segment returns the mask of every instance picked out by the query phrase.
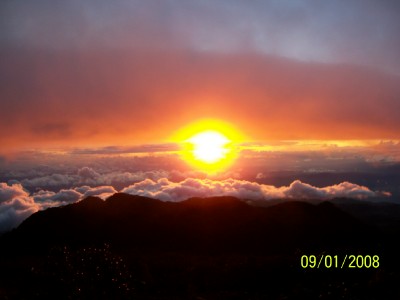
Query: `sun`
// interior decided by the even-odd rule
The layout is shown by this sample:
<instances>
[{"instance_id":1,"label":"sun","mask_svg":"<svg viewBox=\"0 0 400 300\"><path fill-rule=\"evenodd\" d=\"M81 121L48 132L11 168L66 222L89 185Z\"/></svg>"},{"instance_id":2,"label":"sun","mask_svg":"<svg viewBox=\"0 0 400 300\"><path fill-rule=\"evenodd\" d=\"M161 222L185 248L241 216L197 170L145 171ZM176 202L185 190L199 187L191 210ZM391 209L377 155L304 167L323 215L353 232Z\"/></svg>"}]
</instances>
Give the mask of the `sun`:
<instances>
[{"instance_id":1,"label":"sun","mask_svg":"<svg viewBox=\"0 0 400 300\"><path fill-rule=\"evenodd\" d=\"M230 143L230 140L222 134L216 131L210 130L196 134L187 141L193 145L193 156L198 160L208 164L213 164L225 158L230 151L226 146L226 145Z\"/></svg>"},{"instance_id":2,"label":"sun","mask_svg":"<svg viewBox=\"0 0 400 300\"><path fill-rule=\"evenodd\" d=\"M225 170L231 166L235 161L238 155L238 145L242 140L242 135L230 124L219 120L211 119L204 119L188 125L176 132L172 139L174 141L181 145L180 154L183 160L187 162L192 168L210 173L217 173Z\"/></svg>"}]
</instances>

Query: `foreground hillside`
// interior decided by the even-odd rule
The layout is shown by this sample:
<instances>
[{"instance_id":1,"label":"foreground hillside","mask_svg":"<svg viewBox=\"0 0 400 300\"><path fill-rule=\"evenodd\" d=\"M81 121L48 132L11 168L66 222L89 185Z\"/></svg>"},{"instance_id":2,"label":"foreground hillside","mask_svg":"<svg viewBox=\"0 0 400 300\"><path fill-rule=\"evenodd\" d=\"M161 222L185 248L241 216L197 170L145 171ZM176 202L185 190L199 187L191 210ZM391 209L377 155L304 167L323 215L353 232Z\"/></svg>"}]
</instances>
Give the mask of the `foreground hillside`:
<instances>
[{"instance_id":1,"label":"foreground hillside","mask_svg":"<svg viewBox=\"0 0 400 300\"><path fill-rule=\"evenodd\" d=\"M393 282L399 279L397 251L390 235L386 235L377 228L354 217L328 202L316 205L300 202L286 202L267 207L254 207L232 197L194 198L178 203L163 202L152 199L124 194L115 194L105 201L91 196L78 203L63 207L53 208L34 214L13 231L0 239L0 297L8 298L109 299L287 299L310 298L335 299L350 296L354 299L398 299L399 289ZM378 255L382 256L382 267L365 269L303 269L299 261L302 255L320 255L325 253L342 256L347 254Z\"/></svg>"}]
</instances>

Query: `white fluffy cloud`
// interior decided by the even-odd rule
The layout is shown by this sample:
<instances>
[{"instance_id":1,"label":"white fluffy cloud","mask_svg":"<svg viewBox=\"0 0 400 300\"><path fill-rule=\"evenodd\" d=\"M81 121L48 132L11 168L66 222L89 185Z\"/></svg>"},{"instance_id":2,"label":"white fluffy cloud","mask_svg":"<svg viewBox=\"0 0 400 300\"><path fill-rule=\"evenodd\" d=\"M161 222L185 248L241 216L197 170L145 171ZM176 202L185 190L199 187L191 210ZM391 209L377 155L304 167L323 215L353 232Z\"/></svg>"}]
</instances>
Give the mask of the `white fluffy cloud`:
<instances>
[{"instance_id":1,"label":"white fluffy cloud","mask_svg":"<svg viewBox=\"0 0 400 300\"><path fill-rule=\"evenodd\" d=\"M78 170L77 175L75 180L75 184L84 184L93 186L102 185L110 185L116 182L129 183L134 182L141 181L147 178L155 180L168 176L168 172L162 170L158 170L143 172L145 171L129 172L124 172L118 171L106 172L101 174L97 172L92 168L88 167L83 167Z\"/></svg>"},{"instance_id":2,"label":"white fluffy cloud","mask_svg":"<svg viewBox=\"0 0 400 300\"><path fill-rule=\"evenodd\" d=\"M23 189L21 184L15 183L17 184L8 185L5 183L0 183L0 204L9 200L21 197L21 198L29 196L29 193Z\"/></svg>"},{"instance_id":3,"label":"white fluffy cloud","mask_svg":"<svg viewBox=\"0 0 400 300\"><path fill-rule=\"evenodd\" d=\"M277 187L238 179L214 180L206 178L200 179L188 178L178 182L171 181L167 178L153 179L147 178L121 190L121 192L155 198L165 201L181 201L191 197L233 196L241 199L258 200L267 200L279 198L298 199L318 199L325 200L337 197L344 197L358 199L380 196L389 196L389 193L373 191L364 186L346 182L335 185L319 188L296 180L288 186ZM8 184L0 182L0 232L9 230L17 226L34 212L51 207L69 204L89 196L96 196L104 199L117 192L113 186L102 186L92 187L85 185L68 189L62 189L57 192L42 190L31 194L19 183ZM98 175L87 168L81 172L88 178Z\"/></svg>"},{"instance_id":4,"label":"white fluffy cloud","mask_svg":"<svg viewBox=\"0 0 400 300\"><path fill-rule=\"evenodd\" d=\"M13 184L9 186L5 183L0 183L0 232L8 230L15 227L20 224L23 220L32 214L40 209L40 205L39 205L30 197L28 192L24 190L21 184Z\"/></svg>"},{"instance_id":5,"label":"white fluffy cloud","mask_svg":"<svg viewBox=\"0 0 400 300\"><path fill-rule=\"evenodd\" d=\"M58 192L54 192L45 190L40 190L40 191L33 194L32 196L35 202L38 203L43 207L50 206L56 206L63 205L75 202L81 198L82 194L77 191L73 189L63 189Z\"/></svg>"},{"instance_id":6,"label":"white fluffy cloud","mask_svg":"<svg viewBox=\"0 0 400 300\"><path fill-rule=\"evenodd\" d=\"M279 198L300 199L318 199L325 200L337 197L345 197L359 199L364 199L370 197L385 196L390 194L372 191L366 187L347 182L321 188L310 185L297 180L293 182L288 186L278 187L241 180L231 179L216 181L209 179L197 179L189 178L177 183L164 178L156 181L149 179L136 183L122 190L125 193L150 197L159 199L165 201L181 201L191 197L201 197L220 196L224 195L237 197L242 199L263 200L267 200Z\"/></svg>"},{"instance_id":7,"label":"white fluffy cloud","mask_svg":"<svg viewBox=\"0 0 400 300\"><path fill-rule=\"evenodd\" d=\"M73 175L61 174L53 174L49 175L41 176L29 179L25 179L21 180L21 184L25 187L45 187L64 186L68 186L74 184L77 179L77 176Z\"/></svg>"},{"instance_id":8,"label":"white fluffy cloud","mask_svg":"<svg viewBox=\"0 0 400 300\"><path fill-rule=\"evenodd\" d=\"M117 192L112 186L102 186L94 187L84 186L68 189L62 189L57 192L42 190L32 194L25 190L21 184L17 183L9 185L5 183L0 183L0 233L11 229L17 226L25 219L37 211L51 207L59 206L73 203L88 196L96 196L104 199Z\"/></svg>"},{"instance_id":9,"label":"white fluffy cloud","mask_svg":"<svg viewBox=\"0 0 400 300\"><path fill-rule=\"evenodd\" d=\"M103 200L117 192L112 186L100 186L92 188L88 186L83 186L85 187L81 187L81 189L84 188L83 195L80 196L83 198L85 198L89 196L96 196L102 198ZM74 189L77 190L77 189L78 188Z\"/></svg>"},{"instance_id":10,"label":"white fluffy cloud","mask_svg":"<svg viewBox=\"0 0 400 300\"><path fill-rule=\"evenodd\" d=\"M129 184L133 182L141 181L147 178L154 180L169 177L169 172L162 170L132 172L110 171L102 173L99 173L92 168L86 166L81 168L74 174L52 174L30 178L26 178L19 181L11 180L8 182L9 184L16 183L20 183L27 188L37 188L39 187L43 189L49 188L49 189L74 186L86 185L91 186L108 185L112 185L116 183Z\"/></svg>"}]
</instances>

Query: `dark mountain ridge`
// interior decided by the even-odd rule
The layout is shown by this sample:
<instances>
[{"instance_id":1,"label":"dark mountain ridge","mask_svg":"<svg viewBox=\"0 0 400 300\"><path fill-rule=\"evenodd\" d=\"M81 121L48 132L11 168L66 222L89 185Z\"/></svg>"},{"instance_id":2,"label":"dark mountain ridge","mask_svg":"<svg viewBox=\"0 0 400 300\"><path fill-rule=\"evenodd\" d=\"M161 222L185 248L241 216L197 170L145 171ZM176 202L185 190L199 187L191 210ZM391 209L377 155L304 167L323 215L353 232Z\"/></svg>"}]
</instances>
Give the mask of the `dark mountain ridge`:
<instances>
[{"instance_id":1,"label":"dark mountain ridge","mask_svg":"<svg viewBox=\"0 0 400 300\"><path fill-rule=\"evenodd\" d=\"M19 227L0 238L0 299L280 299L346 299L350 294L352 299L397 299L400 294L397 284L386 285L397 280L399 276L398 248L392 236L384 237L380 230L361 221L329 202L314 204L296 201L286 201L267 207L258 207L232 197L192 198L179 203L165 202L149 198L118 193L104 200L94 197L89 197L77 203L37 212L23 222ZM341 258L349 254L380 255L382 267L358 270L352 269L303 269L300 263L300 257L321 254L337 255Z\"/></svg>"},{"instance_id":2,"label":"dark mountain ridge","mask_svg":"<svg viewBox=\"0 0 400 300\"><path fill-rule=\"evenodd\" d=\"M193 251L249 251L280 252L295 247L315 245L315 241L342 246L350 241L354 243L355 236L362 242L365 233L374 234L375 230L367 226L327 201L318 205L300 202L284 202L267 208L251 206L233 197L194 198L178 203L166 202L139 196L117 193L110 197L105 201L95 197L89 197L77 203L62 207L54 208L38 212L26 220L16 229L3 238L6 249L15 244L24 244L24 249L29 248L34 251L37 247L41 252L43 247L65 243L76 245L107 243L123 248L151 248L157 245L157 249L189 249Z\"/></svg>"}]
</instances>

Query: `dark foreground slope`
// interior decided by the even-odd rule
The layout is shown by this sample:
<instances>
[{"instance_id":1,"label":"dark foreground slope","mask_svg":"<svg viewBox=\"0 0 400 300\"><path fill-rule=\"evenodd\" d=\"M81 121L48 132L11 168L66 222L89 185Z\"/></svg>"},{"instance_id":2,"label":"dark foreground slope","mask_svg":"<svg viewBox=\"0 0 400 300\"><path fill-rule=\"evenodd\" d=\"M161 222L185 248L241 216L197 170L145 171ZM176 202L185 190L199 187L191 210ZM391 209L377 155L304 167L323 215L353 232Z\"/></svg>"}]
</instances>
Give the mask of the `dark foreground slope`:
<instances>
[{"instance_id":1,"label":"dark foreground slope","mask_svg":"<svg viewBox=\"0 0 400 300\"><path fill-rule=\"evenodd\" d=\"M399 289L392 282L399 278L393 263L388 267L356 269L338 268L302 269L300 262L301 256L329 254L343 257L347 254L380 255L382 263L393 257L393 243L377 229L359 221L330 203L315 205L299 202L287 202L266 208L250 206L243 202L231 197L208 198L204 199L195 198L179 203L169 203L147 198L122 194L116 194L105 201L93 196L73 205L50 209L34 214L16 229L1 239L0 282L0 296L11 298L106 299L295 299L303 298L338 299L398 299Z\"/></svg>"}]
</instances>

